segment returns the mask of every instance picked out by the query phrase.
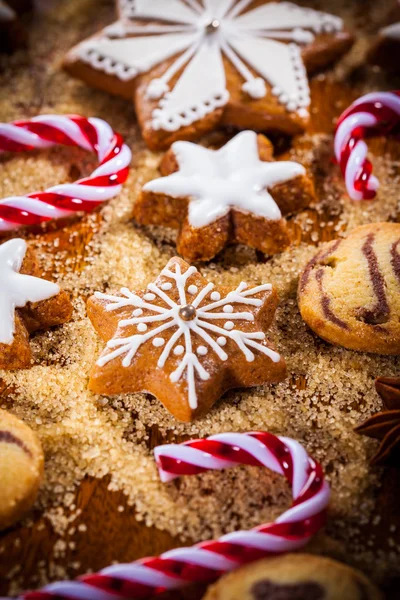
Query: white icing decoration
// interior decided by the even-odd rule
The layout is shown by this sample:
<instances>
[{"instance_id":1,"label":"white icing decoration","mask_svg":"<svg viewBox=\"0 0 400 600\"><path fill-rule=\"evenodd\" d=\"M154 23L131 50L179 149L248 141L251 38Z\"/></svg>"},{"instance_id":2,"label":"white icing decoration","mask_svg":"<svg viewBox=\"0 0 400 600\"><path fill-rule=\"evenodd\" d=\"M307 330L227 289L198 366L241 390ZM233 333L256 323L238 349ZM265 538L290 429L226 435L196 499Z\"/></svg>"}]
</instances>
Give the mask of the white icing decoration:
<instances>
[{"instance_id":1,"label":"white icing decoration","mask_svg":"<svg viewBox=\"0 0 400 600\"><path fill-rule=\"evenodd\" d=\"M188 288L188 292L192 295L196 294L198 291L198 287L195 285L190 285Z\"/></svg>"},{"instance_id":2,"label":"white icing decoration","mask_svg":"<svg viewBox=\"0 0 400 600\"><path fill-rule=\"evenodd\" d=\"M211 300L216 301L220 300L221 296L218 291L213 291L210 296Z\"/></svg>"},{"instance_id":3,"label":"white icing decoration","mask_svg":"<svg viewBox=\"0 0 400 600\"><path fill-rule=\"evenodd\" d=\"M16 14L12 8L7 4L1 0L0 1L0 20L3 21L12 21L16 18Z\"/></svg>"},{"instance_id":4,"label":"white icing decoration","mask_svg":"<svg viewBox=\"0 0 400 600\"><path fill-rule=\"evenodd\" d=\"M157 337L153 339L153 346L157 347L161 347L165 344L165 340L163 338Z\"/></svg>"},{"instance_id":5,"label":"white icing decoration","mask_svg":"<svg viewBox=\"0 0 400 600\"><path fill-rule=\"evenodd\" d=\"M159 102L153 113L152 128L174 131L199 119L227 103L229 98L222 57L226 57L243 78L242 90L253 99L263 98L267 92L267 83L272 87L277 87L283 92L274 95L292 112L308 106L301 97L301 90L308 90L308 82L301 55L301 47L312 43L318 33L334 33L343 30L343 22L340 18L310 9L299 7L289 2L270 2L249 10L250 0L216 0L200 3L196 0L121 0L122 20L103 30L102 34L83 43L76 49L80 59L88 63L94 68L127 81L175 56L175 60L162 75L150 82L146 92L148 98ZM180 71L175 86L170 90L170 83Z\"/></svg>"},{"instance_id":6,"label":"white icing decoration","mask_svg":"<svg viewBox=\"0 0 400 600\"><path fill-rule=\"evenodd\" d=\"M398 41L400 41L400 22L398 22L390 25L380 30L380 33L383 37L391 39Z\"/></svg>"},{"instance_id":7,"label":"white icing decoration","mask_svg":"<svg viewBox=\"0 0 400 600\"><path fill-rule=\"evenodd\" d=\"M171 289L172 288L172 284L170 282L166 282L161 285L161 289L165 291L167 291Z\"/></svg>"},{"instance_id":8,"label":"white icing decoration","mask_svg":"<svg viewBox=\"0 0 400 600\"><path fill-rule=\"evenodd\" d=\"M234 310L233 306L229 305L225 305L227 306L224 306L223 311L226 313L232 313Z\"/></svg>"},{"instance_id":9,"label":"white icing decoration","mask_svg":"<svg viewBox=\"0 0 400 600\"><path fill-rule=\"evenodd\" d=\"M157 297L152 293L147 293L146 295L145 293L144 299L148 301L152 301Z\"/></svg>"},{"instance_id":10,"label":"white icing decoration","mask_svg":"<svg viewBox=\"0 0 400 600\"><path fill-rule=\"evenodd\" d=\"M248 290L244 282L221 298L220 293L214 293L214 298L219 297L208 304L206 300L214 286L211 282L202 287L195 297L188 300L188 281L197 270L192 266L182 273L180 265L175 262L173 271L168 265L161 273L163 277L172 281L179 301L176 301L162 290L162 284L153 283L148 286L157 297L158 302L162 301L163 305L149 302L125 288L120 289L122 296L107 295L97 292L95 296L108 302L107 309L112 311L128 307L142 307L147 313L143 316L119 320L118 334L107 343L108 350L97 360L97 365L103 366L110 361L123 356L122 364L125 368L130 366L139 348L150 340L158 340L160 333L167 332L171 334L158 359L158 367L162 369L173 353L176 356L184 356L170 376L172 382L177 382L185 376L188 392L188 404L193 409L197 408L196 380L208 380L209 373L198 357L205 354L203 348L212 350L218 359L225 362L228 358L228 353L220 347L229 339L238 347L248 362L254 361L254 350L267 356L274 362L279 362L281 356L262 342L266 335L261 331L244 331L239 324L254 321L253 312L244 310L243 305L256 308L260 307L264 301L255 295L272 290L271 284L264 284ZM125 337L118 337L125 326L150 325L151 329L142 334L136 334ZM183 320L179 314L181 307L190 303L196 310L195 317L189 321ZM239 310L228 315L222 310L225 305L240 305ZM214 322L224 321L229 324L229 332ZM194 340L200 338L205 344L197 347L197 355L194 346Z\"/></svg>"},{"instance_id":11,"label":"white icing decoration","mask_svg":"<svg viewBox=\"0 0 400 600\"><path fill-rule=\"evenodd\" d=\"M224 325L224 329L228 330L232 330L234 327L235 326L233 322L231 321L227 321Z\"/></svg>"},{"instance_id":12,"label":"white icing decoration","mask_svg":"<svg viewBox=\"0 0 400 600\"><path fill-rule=\"evenodd\" d=\"M138 331L141 332L145 332L147 329L147 325L144 323L139 323L137 327Z\"/></svg>"},{"instance_id":13,"label":"white icing decoration","mask_svg":"<svg viewBox=\"0 0 400 600\"><path fill-rule=\"evenodd\" d=\"M208 352L208 348L202 345L200 347L199 345L196 351L198 355L203 356L207 354Z\"/></svg>"},{"instance_id":14,"label":"white icing decoration","mask_svg":"<svg viewBox=\"0 0 400 600\"><path fill-rule=\"evenodd\" d=\"M58 294L61 291L58 285L49 281L36 277L19 273L27 250L27 243L22 239L13 239L4 243L0 247L0 343L6 344L10 344L14 341L15 325L15 309L24 307L29 302L35 303L48 299Z\"/></svg>"},{"instance_id":15,"label":"white icing decoration","mask_svg":"<svg viewBox=\"0 0 400 600\"><path fill-rule=\"evenodd\" d=\"M180 169L175 173L149 182L144 185L143 190L175 197L189 198L188 220L195 229L206 226L227 214L232 208L272 220L280 220L281 212L268 190L278 184L286 182L306 173L305 167L297 163L284 161L268 162L260 160L256 132L245 131L238 134L220 150L214 151L189 142L176 142L171 146Z\"/></svg>"}]
</instances>

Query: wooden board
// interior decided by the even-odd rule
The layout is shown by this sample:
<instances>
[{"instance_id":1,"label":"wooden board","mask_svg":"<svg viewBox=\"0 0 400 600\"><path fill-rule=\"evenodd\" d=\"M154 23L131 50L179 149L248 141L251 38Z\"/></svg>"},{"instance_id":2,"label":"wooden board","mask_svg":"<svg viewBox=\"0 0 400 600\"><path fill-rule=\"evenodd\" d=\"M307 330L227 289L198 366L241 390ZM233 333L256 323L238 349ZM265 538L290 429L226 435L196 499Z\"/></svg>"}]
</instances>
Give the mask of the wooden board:
<instances>
[{"instance_id":1,"label":"wooden board","mask_svg":"<svg viewBox=\"0 0 400 600\"><path fill-rule=\"evenodd\" d=\"M50 8L51 2L39 2L37 14L30 19L35 44L30 50L2 60L0 119L5 121L51 110L51 99L46 94L46 86L51 84L54 95L54 79L60 87L60 94L68 98L68 76L59 72L59 63L64 51L78 41L113 20L112 1L84 0L59 0ZM114 561L125 562L147 555L154 555L180 544L180 540L153 527L149 528L135 520L135 511L127 505L123 493L108 491L108 479L99 480L86 477L77 492L74 504L83 512L74 523L74 533L69 536L63 560L71 576L90 570L98 570ZM48 557L53 553L55 543L59 538L38 510L32 514L32 522L14 527L0 535L0 595L13 590L13 580L27 587L36 587L42 583L42 572L57 580L57 569L49 573ZM386 80L355 60L354 70L349 69L345 85L315 78L312 85L313 116L309 133L331 134L335 117L356 97L369 78L377 85L396 87L396 81ZM387 470L382 475L382 487L377 491L376 514L380 516L381 522L375 543L377 549L385 547L389 536L400 544L400 512L398 508L400 493L400 476L396 470ZM72 262L72 269L78 271L82 268L85 249L93 234L93 228L88 226L86 221L77 220L62 230L56 228L39 236L42 241L50 241L56 234ZM82 86L71 90L82 95L82 102L89 114L92 106L91 94L96 95L96 107L101 107L101 116L112 120L114 111L123 110L125 130L131 132L134 127L134 115L129 102L114 100L105 94L91 91ZM333 239L336 235L334 228L337 217L309 210L307 215L313 222L307 233L292 224L293 240L313 243L313 233L318 232L321 241ZM394 160L400 160L400 148L393 142L378 139L371 147L374 153L390 152ZM165 441L155 426L149 432L148 447L176 438L171 436ZM389 575L384 585L389 598L398 598L397 586ZM352 9L361 22L364 18L365 2L356 0ZM57 20L64 24L70 12L75 26L63 30ZM7 389L0 397L0 405L7 407ZM321 220L333 222L322 230L319 225ZM278 146L288 147L287 140L278 140ZM86 531L78 531L81 522L86 524ZM8 104L4 96L5 88L10 96ZM366 29L373 30L373 23L369 23ZM16 181L15 193L21 191ZM382 10L390 7L388 0ZM13 87L14 76L18 86Z\"/></svg>"}]
</instances>

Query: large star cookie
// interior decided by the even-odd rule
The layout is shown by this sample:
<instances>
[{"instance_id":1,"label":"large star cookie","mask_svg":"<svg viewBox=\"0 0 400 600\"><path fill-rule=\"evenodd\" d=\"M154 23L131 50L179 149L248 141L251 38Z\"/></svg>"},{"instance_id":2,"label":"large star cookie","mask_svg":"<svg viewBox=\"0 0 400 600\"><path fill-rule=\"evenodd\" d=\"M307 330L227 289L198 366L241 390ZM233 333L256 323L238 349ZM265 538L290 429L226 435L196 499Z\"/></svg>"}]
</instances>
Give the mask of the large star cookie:
<instances>
[{"instance_id":1,"label":"large star cookie","mask_svg":"<svg viewBox=\"0 0 400 600\"><path fill-rule=\"evenodd\" d=\"M267 2L261 0L119 0L120 20L72 49L65 59L65 68L72 74L99 88L129 98L133 96L139 122L146 142L152 149L164 149L177 139L195 139L204 133L220 126L231 126L241 129L276 130L291 134L302 132L309 121L310 94L307 73L327 66L351 47L353 37L345 31L341 18L286 2Z\"/></svg>"},{"instance_id":2,"label":"large star cookie","mask_svg":"<svg viewBox=\"0 0 400 600\"><path fill-rule=\"evenodd\" d=\"M161 164L161 173L166 176L145 184L134 208L134 217L140 224L155 224L178 228L177 250L187 261L210 260L229 242L246 244L268 254L279 252L286 248L290 241L286 221L282 216L299 211L309 205L315 198L313 185L303 166L295 162L273 161L271 145L266 138L251 131L240 133L219 150L214 151L189 142L175 142Z\"/></svg>"},{"instance_id":3,"label":"large star cookie","mask_svg":"<svg viewBox=\"0 0 400 600\"><path fill-rule=\"evenodd\" d=\"M30 367L32 357L29 342L29 334L35 331L64 323L70 319L72 314L72 306L66 293L56 284L36 276L40 271L37 264L34 252L28 248L26 242L21 239L13 239L0 245L0 369L16 369Z\"/></svg>"},{"instance_id":4,"label":"large star cookie","mask_svg":"<svg viewBox=\"0 0 400 600\"><path fill-rule=\"evenodd\" d=\"M189 421L207 412L227 389L281 381L286 375L285 362L267 340L264 332L270 326L278 302L276 292L269 283L249 289L243 282L235 290L210 284L195 268L178 258L172 258L155 282L148 285L147 289L137 294L123 287L118 295L97 293L89 299L87 306L88 315L95 329L107 345L90 376L89 389L100 394L118 394L130 392L147 391L155 395L176 418L183 421Z\"/></svg>"}]
</instances>

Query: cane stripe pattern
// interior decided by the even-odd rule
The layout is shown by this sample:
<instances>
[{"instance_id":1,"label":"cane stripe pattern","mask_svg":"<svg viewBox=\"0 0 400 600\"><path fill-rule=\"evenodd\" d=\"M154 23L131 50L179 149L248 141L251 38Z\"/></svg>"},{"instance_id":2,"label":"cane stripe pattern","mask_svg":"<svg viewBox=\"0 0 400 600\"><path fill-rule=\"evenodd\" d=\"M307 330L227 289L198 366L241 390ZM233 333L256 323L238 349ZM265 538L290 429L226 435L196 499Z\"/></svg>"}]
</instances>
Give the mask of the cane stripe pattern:
<instances>
[{"instance_id":1,"label":"cane stripe pattern","mask_svg":"<svg viewBox=\"0 0 400 600\"><path fill-rule=\"evenodd\" d=\"M324 523L330 492L320 465L313 460L299 443L289 438L277 436L264 432L218 434L205 439L193 440L179 445L171 444L157 447L154 452L161 479L164 483L182 475L191 475L241 465L263 466L277 473L285 476L292 488L293 505L273 523L267 523L249 531L239 531L227 534L214 541L205 542L186 548L178 548L164 553L158 557L145 558L130 564L113 565L95 574L89 574L73 582L53 583L36 592L31 592L21 596L21 600L112 600L148 598L164 591L178 589L191 584L208 583L243 564L266 556L298 549L305 545Z\"/></svg>"},{"instance_id":2,"label":"cane stripe pattern","mask_svg":"<svg viewBox=\"0 0 400 600\"><path fill-rule=\"evenodd\" d=\"M55 145L76 146L96 153L100 164L90 176L71 183L56 185L44 191L31 193L25 196L14 196L0 200L0 231L7 231L25 226L36 225L52 219L62 218L81 211L91 211L103 202L118 194L128 176L132 153L119 134L115 133L108 123L98 118L87 118L76 115L41 115L25 121L18 121L11 123L0 123L0 152L20 152L48 148Z\"/></svg>"},{"instance_id":3,"label":"cane stripe pattern","mask_svg":"<svg viewBox=\"0 0 400 600\"><path fill-rule=\"evenodd\" d=\"M380 182L372 173L372 165L367 157L368 147L364 139L368 137L382 135L399 135L400 115L400 90L391 92L376 92L365 95L352 104L340 117L337 126L335 136L335 155L345 179L346 189L352 200L369 200L375 197Z\"/></svg>"}]
</instances>

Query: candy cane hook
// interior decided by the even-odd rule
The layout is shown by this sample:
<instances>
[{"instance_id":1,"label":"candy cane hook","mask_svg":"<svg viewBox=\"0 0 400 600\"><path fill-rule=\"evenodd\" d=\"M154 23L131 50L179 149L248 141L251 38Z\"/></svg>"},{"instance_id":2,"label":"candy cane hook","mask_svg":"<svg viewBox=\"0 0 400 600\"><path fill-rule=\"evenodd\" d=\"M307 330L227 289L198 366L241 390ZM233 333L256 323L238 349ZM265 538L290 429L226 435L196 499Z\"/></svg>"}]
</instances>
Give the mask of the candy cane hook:
<instances>
[{"instance_id":1,"label":"candy cane hook","mask_svg":"<svg viewBox=\"0 0 400 600\"><path fill-rule=\"evenodd\" d=\"M380 182L372 173L372 165L367 157L368 147L364 140L367 137L382 135L400 135L400 90L391 92L376 92L365 95L352 104L339 118L335 135L335 155L345 179L346 186L349 196L354 200L369 200L375 197Z\"/></svg>"},{"instance_id":2,"label":"candy cane hook","mask_svg":"<svg viewBox=\"0 0 400 600\"><path fill-rule=\"evenodd\" d=\"M0 123L0 152L20 152L35 149L44 149L58 144L79 147L96 153L100 164L90 176L71 183L56 185L44 191L31 193L23 196L14 196L0 200L0 232L38 224L54 219L66 217L81 211L89 212L103 202L118 194L128 176L132 153L119 134L115 133L107 122L98 118L86 118L75 115L41 115L25 121L18 121L11 123Z\"/></svg>"},{"instance_id":3,"label":"candy cane hook","mask_svg":"<svg viewBox=\"0 0 400 600\"><path fill-rule=\"evenodd\" d=\"M31 592L21 596L21 600L114 600L147 598L164 591L177 589L193 584L208 583L216 579L224 573L259 558L302 548L325 522L325 515L330 493L320 465L313 460L299 443L289 438L279 437L263 432L226 433L184 443L161 446L155 449L155 456L162 481L166 482L183 475L189 475L241 465L262 466L284 476L292 487L293 505L274 522L267 523L249 531L239 531L227 534L216 540L204 542L190 547L174 549L156 557L145 558L129 564L114 565L94 574L86 575L75 581L52 583L37 592Z\"/></svg>"}]
</instances>

